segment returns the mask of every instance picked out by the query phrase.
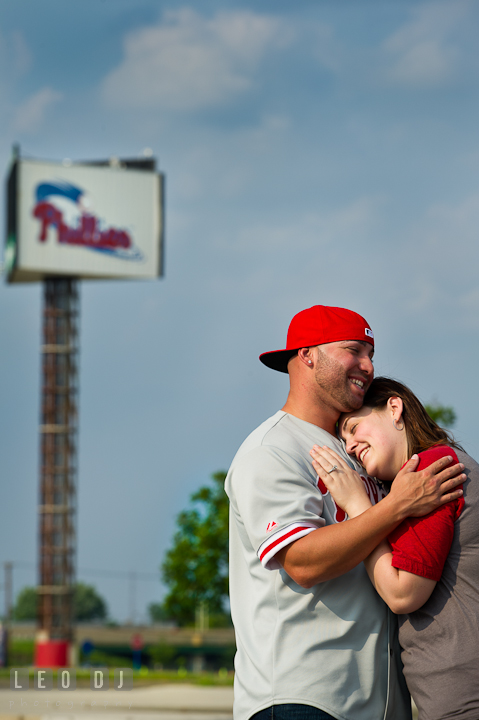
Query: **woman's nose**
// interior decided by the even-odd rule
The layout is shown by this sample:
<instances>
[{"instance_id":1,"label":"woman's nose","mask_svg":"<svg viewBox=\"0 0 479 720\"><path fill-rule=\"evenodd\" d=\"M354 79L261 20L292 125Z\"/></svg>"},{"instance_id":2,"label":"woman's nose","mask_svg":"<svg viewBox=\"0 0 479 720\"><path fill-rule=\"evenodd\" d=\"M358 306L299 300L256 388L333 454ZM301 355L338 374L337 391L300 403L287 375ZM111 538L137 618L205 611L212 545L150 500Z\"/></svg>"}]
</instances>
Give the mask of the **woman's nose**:
<instances>
[{"instance_id":1,"label":"woman's nose","mask_svg":"<svg viewBox=\"0 0 479 720\"><path fill-rule=\"evenodd\" d=\"M357 445L357 441L356 443L353 438L350 437L350 438L345 441L347 454L353 454L354 450Z\"/></svg>"}]
</instances>

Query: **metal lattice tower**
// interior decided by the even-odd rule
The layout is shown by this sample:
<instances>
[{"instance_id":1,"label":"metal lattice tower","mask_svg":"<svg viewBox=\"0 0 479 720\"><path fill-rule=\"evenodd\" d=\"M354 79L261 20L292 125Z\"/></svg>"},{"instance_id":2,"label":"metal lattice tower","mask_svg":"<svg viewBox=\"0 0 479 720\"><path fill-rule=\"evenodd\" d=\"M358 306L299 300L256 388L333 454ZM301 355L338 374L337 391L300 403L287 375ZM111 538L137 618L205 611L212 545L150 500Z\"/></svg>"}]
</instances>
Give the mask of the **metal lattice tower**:
<instances>
[{"instance_id":1,"label":"metal lattice tower","mask_svg":"<svg viewBox=\"0 0 479 720\"><path fill-rule=\"evenodd\" d=\"M72 278L61 277L44 280L43 336L42 357L42 398L40 436L41 454L39 514L39 554L38 623L40 630L47 640L72 640L73 588L75 577L75 549L76 481L77 475L78 317L79 302L77 281Z\"/></svg>"}]
</instances>

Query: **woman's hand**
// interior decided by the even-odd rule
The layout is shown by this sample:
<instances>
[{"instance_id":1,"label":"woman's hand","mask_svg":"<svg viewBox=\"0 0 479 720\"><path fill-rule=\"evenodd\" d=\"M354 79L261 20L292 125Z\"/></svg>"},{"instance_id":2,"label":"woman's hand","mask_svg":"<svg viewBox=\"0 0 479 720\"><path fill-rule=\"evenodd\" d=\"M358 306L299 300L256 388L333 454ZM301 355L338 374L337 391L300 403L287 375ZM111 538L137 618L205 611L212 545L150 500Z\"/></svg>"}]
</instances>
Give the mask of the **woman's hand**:
<instances>
[{"instance_id":1,"label":"woman's hand","mask_svg":"<svg viewBox=\"0 0 479 720\"><path fill-rule=\"evenodd\" d=\"M331 494L336 504L344 510L350 518L361 514L372 506L360 475L347 464L337 453L327 446L320 448L316 444L310 452L314 469ZM331 472L332 467L336 468Z\"/></svg>"}]
</instances>

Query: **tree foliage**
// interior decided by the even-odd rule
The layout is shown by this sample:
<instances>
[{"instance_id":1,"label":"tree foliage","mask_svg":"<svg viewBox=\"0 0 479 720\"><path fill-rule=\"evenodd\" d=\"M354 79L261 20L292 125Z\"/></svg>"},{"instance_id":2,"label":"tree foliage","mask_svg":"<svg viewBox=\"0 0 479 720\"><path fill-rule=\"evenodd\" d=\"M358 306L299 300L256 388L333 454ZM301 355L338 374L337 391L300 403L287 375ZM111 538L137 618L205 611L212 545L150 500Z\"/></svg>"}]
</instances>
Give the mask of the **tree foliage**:
<instances>
[{"instance_id":1,"label":"tree foliage","mask_svg":"<svg viewBox=\"0 0 479 720\"><path fill-rule=\"evenodd\" d=\"M106 619L108 613L106 602L97 592L94 587L79 582L75 584L74 597L74 616L77 621L100 620Z\"/></svg>"},{"instance_id":2,"label":"tree foliage","mask_svg":"<svg viewBox=\"0 0 479 720\"><path fill-rule=\"evenodd\" d=\"M25 587L18 595L12 611L12 616L14 620L21 621L36 620L37 597L37 593L34 587Z\"/></svg>"},{"instance_id":3,"label":"tree foliage","mask_svg":"<svg viewBox=\"0 0 479 720\"><path fill-rule=\"evenodd\" d=\"M163 580L170 590L163 603L164 614L181 625L193 624L195 620L195 613L200 603L205 603L210 616L226 617L225 606L228 590L228 501L223 485L227 473L220 471L212 475L213 485L201 487L190 499L192 507L180 513L176 521L178 529L174 536L172 546L167 552L162 567Z\"/></svg>"},{"instance_id":4,"label":"tree foliage","mask_svg":"<svg viewBox=\"0 0 479 720\"><path fill-rule=\"evenodd\" d=\"M451 406L445 406L435 401L424 406L428 414L439 426L446 427L452 427L454 424L457 418L455 411Z\"/></svg>"},{"instance_id":5,"label":"tree foliage","mask_svg":"<svg viewBox=\"0 0 479 720\"><path fill-rule=\"evenodd\" d=\"M74 616L76 621L85 621L106 619L107 615L107 606L105 601L97 592L94 587L80 582L75 584L74 595ZM19 621L30 621L36 619L37 599L37 593L35 587L25 587L18 595L13 611L13 619Z\"/></svg>"},{"instance_id":6,"label":"tree foliage","mask_svg":"<svg viewBox=\"0 0 479 720\"><path fill-rule=\"evenodd\" d=\"M148 612L150 619L151 623L161 623L166 622L171 619L165 609L163 603L150 603L148 607Z\"/></svg>"},{"instance_id":7,"label":"tree foliage","mask_svg":"<svg viewBox=\"0 0 479 720\"><path fill-rule=\"evenodd\" d=\"M174 658L177 653L176 647L164 642L161 642L157 644L149 647L148 650L150 656L154 663L158 664L162 666L167 666L171 664Z\"/></svg>"}]
</instances>

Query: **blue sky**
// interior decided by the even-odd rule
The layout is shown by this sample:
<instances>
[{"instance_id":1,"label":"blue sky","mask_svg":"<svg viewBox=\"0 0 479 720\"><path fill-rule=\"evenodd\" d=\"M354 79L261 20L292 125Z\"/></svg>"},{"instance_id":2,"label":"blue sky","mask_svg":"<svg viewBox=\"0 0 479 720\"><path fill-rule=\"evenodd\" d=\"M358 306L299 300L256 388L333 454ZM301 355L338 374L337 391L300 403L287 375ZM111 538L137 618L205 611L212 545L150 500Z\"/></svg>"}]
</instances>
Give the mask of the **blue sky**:
<instances>
[{"instance_id":1,"label":"blue sky","mask_svg":"<svg viewBox=\"0 0 479 720\"><path fill-rule=\"evenodd\" d=\"M479 5L471 0L453 2L318 0L314 2L198 0L193 4L147 0L18 1L0 4L0 163L6 172L13 143L19 142L24 156L55 160L137 156L150 147L166 175L166 277L154 282L83 282L81 288L80 419L78 503L78 562L80 579L95 583L108 600L112 616L122 620L130 614L128 581L85 572L90 569L155 574L173 534L175 516L212 472L228 467L236 449L250 430L284 404L288 379L263 367L256 358L261 352L283 347L290 318L299 310L318 303L349 307L366 316L376 335L376 371L405 381L426 402L436 399L457 409L456 436L478 458L479 444L474 419L476 361L479 329L478 246L479 219L478 56ZM41 287L0 285L2 464L3 469L0 561L15 560L14 589L35 582L33 566L36 558ZM162 586L151 577L138 582L136 608L139 621L149 602L161 599Z\"/></svg>"}]
</instances>

